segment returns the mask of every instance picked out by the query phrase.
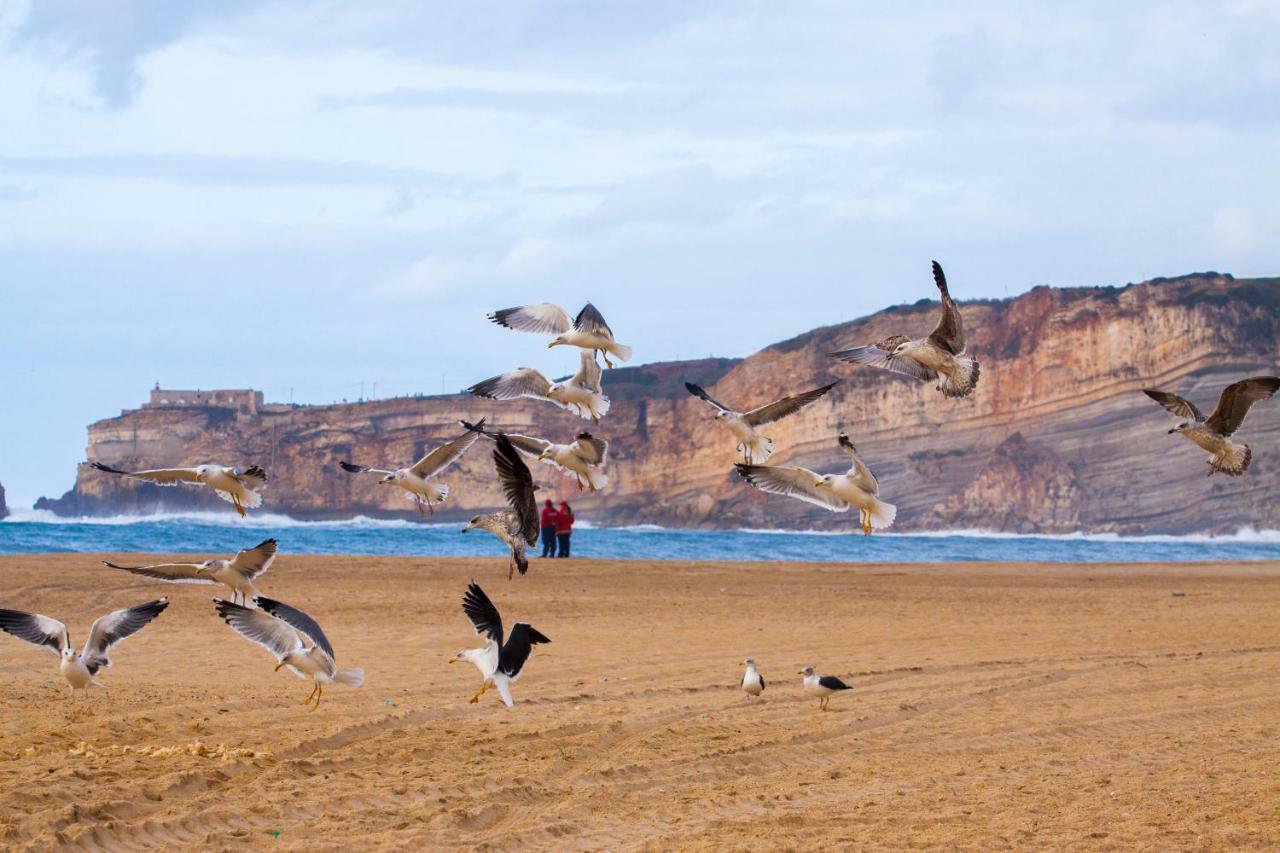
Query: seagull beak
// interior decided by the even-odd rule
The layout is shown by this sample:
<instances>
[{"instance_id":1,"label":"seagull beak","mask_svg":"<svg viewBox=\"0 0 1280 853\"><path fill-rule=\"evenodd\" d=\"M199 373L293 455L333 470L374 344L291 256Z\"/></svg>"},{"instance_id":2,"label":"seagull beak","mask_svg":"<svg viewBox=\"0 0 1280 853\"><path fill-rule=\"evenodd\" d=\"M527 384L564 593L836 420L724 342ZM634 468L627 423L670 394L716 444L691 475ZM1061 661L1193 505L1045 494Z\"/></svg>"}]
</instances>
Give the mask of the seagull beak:
<instances>
[{"instance_id":1,"label":"seagull beak","mask_svg":"<svg viewBox=\"0 0 1280 853\"><path fill-rule=\"evenodd\" d=\"M284 661L280 661L276 666L273 671L279 672L278 671L281 667L285 665Z\"/></svg>"},{"instance_id":2,"label":"seagull beak","mask_svg":"<svg viewBox=\"0 0 1280 853\"><path fill-rule=\"evenodd\" d=\"M556 346L558 342L554 341L552 341L547 344L548 349L552 348Z\"/></svg>"},{"instance_id":3,"label":"seagull beak","mask_svg":"<svg viewBox=\"0 0 1280 853\"><path fill-rule=\"evenodd\" d=\"M448 659L447 663L452 664L458 662L458 658L456 656L449 659Z\"/></svg>"}]
</instances>

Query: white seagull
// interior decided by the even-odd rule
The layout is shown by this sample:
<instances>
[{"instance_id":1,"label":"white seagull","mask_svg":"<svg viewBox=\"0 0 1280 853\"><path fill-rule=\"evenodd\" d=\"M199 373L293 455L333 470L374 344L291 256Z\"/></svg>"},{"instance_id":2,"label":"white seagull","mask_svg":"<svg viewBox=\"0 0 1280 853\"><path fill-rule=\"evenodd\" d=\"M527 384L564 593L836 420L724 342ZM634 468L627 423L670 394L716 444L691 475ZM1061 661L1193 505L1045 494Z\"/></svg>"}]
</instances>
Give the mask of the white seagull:
<instances>
[{"instance_id":1,"label":"white seagull","mask_svg":"<svg viewBox=\"0 0 1280 853\"><path fill-rule=\"evenodd\" d=\"M824 508L834 512L846 512L851 505L858 509L864 534L890 527L896 518L896 506L879 499L878 481L857 455L856 449L846 434L840 433L839 444L850 458L851 466L847 474L819 474L806 468L736 464L735 468L747 482L765 492L792 497Z\"/></svg>"},{"instance_id":2,"label":"white seagull","mask_svg":"<svg viewBox=\"0 0 1280 853\"><path fill-rule=\"evenodd\" d=\"M487 316L494 323L515 330L557 336L548 344L548 348L560 345L574 346L593 352L600 351L608 367L613 367L608 355L612 354L622 361L629 361L632 356L632 348L617 343L611 330L601 314L591 303L587 303L575 319L571 320L567 312L559 306L548 303L499 310Z\"/></svg>"},{"instance_id":3,"label":"white seagull","mask_svg":"<svg viewBox=\"0 0 1280 853\"><path fill-rule=\"evenodd\" d=\"M189 468L151 469L131 472L114 468L99 462L89 462L90 466L100 471L152 483L161 486L175 486L180 483L209 486L222 499L233 504L241 517L246 516L246 508L258 508L262 502L261 491L267 483L267 476L264 470L256 465L244 470L213 464L204 464Z\"/></svg>"},{"instance_id":4,"label":"white seagull","mask_svg":"<svg viewBox=\"0 0 1280 853\"><path fill-rule=\"evenodd\" d=\"M592 352L584 351L581 355L581 363L578 372L563 382L553 382L536 369L524 367L486 379L468 388L467 392L475 396L498 400L525 398L545 400L596 423L607 414L610 408L610 400L603 394L601 380L602 372Z\"/></svg>"},{"instance_id":5,"label":"white seagull","mask_svg":"<svg viewBox=\"0 0 1280 853\"><path fill-rule=\"evenodd\" d=\"M826 710L828 706L830 695L836 692L853 689L837 677L828 675L818 676L812 666L807 666L798 672L803 676L803 689L820 697L820 710Z\"/></svg>"},{"instance_id":6,"label":"white seagull","mask_svg":"<svg viewBox=\"0 0 1280 853\"><path fill-rule=\"evenodd\" d=\"M756 428L782 419L797 412L824 395L838 383L834 382L799 394L787 396L766 405L744 412L737 412L713 399L703 388L695 384L686 382L685 386L689 393L705 401L717 410L715 418L724 422L738 442L737 449L744 457L744 461L748 464L765 462L772 453L772 440L758 433Z\"/></svg>"},{"instance_id":7,"label":"white seagull","mask_svg":"<svg viewBox=\"0 0 1280 853\"><path fill-rule=\"evenodd\" d=\"M0 629L33 645L45 647L60 658L59 669L63 678L70 686L70 693L73 698L77 689L87 689L92 686L103 687L95 678L101 668L111 666L109 652L114 645L142 629L167 608L169 600L162 598L147 603L109 613L96 620L91 627L83 649L78 654L73 647L66 624L44 615L0 608Z\"/></svg>"},{"instance_id":8,"label":"white seagull","mask_svg":"<svg viewBox=\"0 0 1280 853\"><path fill-rule=\"evenodd\" d=\"M595 438L590 432L581 432L568 444L558 444L539 438L516 434L506 434L513 446L520 451L575 478L580 491L584 488L594 491L604 488L609 482L608 476L599 469L607 462L608 444L606 440ZM475 425L462 421L463 426L493 439L496 434L484 431L481 424Z\"/></svg>"},{"instance_id":9,"label":"white seagull","mask_svg":"<svg viewBox=\"0 0 1280 853\"><path fill-rule=\"evenodd\" d=\"M509 708L513 706L509 685L518 679L534 645L551 643L550 639L526 623L518 622L512 627L510 636L503 643L503 628L500 614L481 588L473 580L469 584L463 600L463 611L472 622L477 634L487 638L486 647L477 649L466 649L458 652L449 662L468 661L477 667L484 679L481 688L469 701L474 705L490 687L496 687L505 705Z\"/></svg>"},{"instance_id":10,"label":"white seagull","mask_svg":"<svg viewBox=\"0 0 1280 853\"><path fill-rule=\"evenodd\" d=\"M133 567L120 565L107 561L102 561L104 566L171 583L212 584L223 584L232 590L233 602L238 594L242 603L246 603L251 598L257 597L258 591L252 582L270 569L277 551L277 541L271 537L253 548L241 550L231 559L213 559L198 563L164 563Z\"/></svg>"},{"instance_id":11,"label":"white seagull","mask_svg":"<svg viewBox=\"0 0 1280 853\"><path fill-rule=\"evenodd\" d=\"M476 441L478 435L468 432L434 449L411 466L392 470L355 465L347 461L339 461L340 468L350 473L376 473L384 475L378 485L392 485L401 488L416 506L420 515L424 514L424 506L428 512L434 512L434 506L444 501L450 492L450 486L432 482L428 479L443 470L461 457Z\"/></svg>"},{"instance_id":12,"label":"white seagull","mask_svg":"<svg viewBox=\"0 0 1280 853\"><path fill-rule=\"evenodd\" d=\"M765 682L758 670L754 658L748 658L740 663L746 667L741 683L741 688L749 695L753 697L759 697L765 689Z\"/></svg>"},{"instance_id":13,"label":"white seagull","mask_svg":"<svg viewBox=\"0 0 1280 853\"><path fill-rule=\"evenodd\" d=\"M313 690L304 702L314 710L320 706L323 684L336 683L358 689L365 682L362 668L339 669L336 664L336 655L331 644L316 621L305 613L284 603L260 596L256 602L260 609L251 609L217 598L213 599L218 614L240 635L272 652L278 662L274 670L287 667L299 678L311 678L314 683ZM309 647L303 642L303 635L313 644Z\"/></svg>"},{"instance_id":14,"label":"white seagull","mask_svg":"<svg viewBox=\"0 0 1280 853\"><path fill-rule=\"evenodd\" d=\"M509 563L509 581L517 568L522 576L528 571L526 548L535 545L539 534L539 516L534 495L536 489L531 473L506 435L498 434L495 438L497 445L493 452L495 466L511 509L475 516L461 529L464 534L472 529L481 529L490 533L508 545L511 555Z\"/></svg>"},{"instance_id":15,"label":"white seagull","mask_svg":"<svg viewBox=\"0 0 1280 853\"><path fill-rule=\"evenodd\" d=\"M1210 454L1208 476L1221 472L1231 476L1241 476L1251 464L1252 452L1248 445L1228 440L1240 427L1253 404L1271 397L1280 387L1280 376L1257 376L1235 382L1223 389L1213 412L1206 418L1195 405L1175 394L1153 389L1144 389L1145 394L1185 421L1167 432L1180 434Z\"/></svg>"}]
</instances>

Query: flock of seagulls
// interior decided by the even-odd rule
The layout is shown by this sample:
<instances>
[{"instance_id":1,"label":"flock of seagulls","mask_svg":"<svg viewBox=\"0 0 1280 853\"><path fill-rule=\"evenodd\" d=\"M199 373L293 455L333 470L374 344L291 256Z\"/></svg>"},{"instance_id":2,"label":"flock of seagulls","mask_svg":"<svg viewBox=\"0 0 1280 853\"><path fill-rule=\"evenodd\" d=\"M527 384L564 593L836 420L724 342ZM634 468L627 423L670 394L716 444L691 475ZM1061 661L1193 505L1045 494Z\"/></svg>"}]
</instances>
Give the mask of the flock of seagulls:
<instances>
[{"instance_id":1,"label":"flock of seagulls","mask_svg":"<svg viewBox=\"0 0 1280 853\"><path fill-rule=\"evenodd\" d=\"M508 508L472 517L461 531L484 530L505 544L509 550L508 580L529 571L527 552L540 534L535 480L525 459L545 463L591 492L607 488L608 442L582 430L566 443L487 428L484 420L459 422L464 432L407 467L381 468L340 461L339 466L349 474L380 474L379 484L399 487L423 515L434 511L451 493L437 478L482 438L491 443L494 469ZM105 567L169 583L221 584L230 591L230 599L214 598L215 613L239 635L271 652L277 664L314 685L304 704L317 709L326 684L362 687L363 669L338 667L335 649L316 620L295 607L262 595L257 586L277 554L277 540L270 539L225 559L128 567L104 561ZM742 460L733 466L744 482L756 488L841 513L856 508L865 535L893 525L897 507L881 499L879 484L846 432L838 433L837 444L850 460L847 472L822 474L803 467L764 465L775 452L774 443L761 429L797 413L831 392L834 381L742 412L721 403L700 386L686 382L686 390L712 407L733 437ZM599 423L610 411L597 354L609 367L632 358L631 348L618 343L601 313L590 302L573 318L560 306L545 303L495 311L488 319L509 329L551 336L548 347L571 346L581 350L579 371L564 381L551 381L539 370L524 366L474 384L468 392L493 400L543 399L578 417ZM941 315L930 335L916 340L902 334L831 353L834 358L931 382L945 398L964 398L973 393L981 376L979 362L967 353L961 313L951 296L941 265L933 262L933 278L941 296ZM145 627L166 609L169 600L162 598L102 616L92 625L83 650L75 651L65 624L38 613L0 609L0 630L54 653L72 694L95 685L114 645ZM1280 391L1280 376L1256 376L1227 385L1209 417L1180 395L1148 388L1144 393L1183 421L1168 432L1180 434L1209 453L1209 474L1243 475L1253 458L1249 446L1231 441L1252 406ZM552 642L527 622L516 622L506 634L498 609L473 579L463 594L462 610L486 645L459 651L451 660L475 664L483 679L472 703L494 688L508 708L512 706L511 685L523 672L535 646ZM256 465L243 470L221 465L128 471L92 461L98 471L165 486L184 484L206 487L233 505L241 516L260 506L268 475ZM852 688L834 675L821 675L810 665L799 672L803 690L819 698L819 707L825 711L832 695ZM766 684L754 659L747 658L740 686L749 697L761 698Z\"/></svg>"}]
</instances>

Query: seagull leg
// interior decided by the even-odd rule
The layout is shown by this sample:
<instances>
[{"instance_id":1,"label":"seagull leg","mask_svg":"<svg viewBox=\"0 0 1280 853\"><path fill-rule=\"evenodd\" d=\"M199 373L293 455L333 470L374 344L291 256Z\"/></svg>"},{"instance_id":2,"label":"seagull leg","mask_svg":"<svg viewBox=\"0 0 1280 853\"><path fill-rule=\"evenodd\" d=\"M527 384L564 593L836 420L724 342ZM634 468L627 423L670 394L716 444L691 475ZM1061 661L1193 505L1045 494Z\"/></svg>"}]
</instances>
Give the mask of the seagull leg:
<instances>
[{"instance_id":1,"label":"seagull leg","mask_svg":"<svg viewBox=\"0 0 1280 853\"><path fill-rule=\"evenodd\" d=\"M479 700L489 688L490 684L486 679L477 692L470 700L470 704L475 704L479 702Z\"/></svg>"},{"instance_id":2,"label":"seagull leg","mask_svg":"<svg viewBox=\"0 0 1280 853\"><path fill-rule=\"evenodd\" d=\"M309 705L312 699L316 694L319 689L319 682L314 682L313 689L309 695L302 704Z\"/></svg>"},{"instance_id":3,"label":"seagull leg","mask_svg":"<svg viewBox=\"0 0 1280 853\"><path fill-rule=\"evenodd\" d=\"M322 686L317 681L317 691L314 704L309 709L313 711L319 708L322 694Z\"/></svg>"},{"instance_id":4,"label":"seagull leg","mask_svg":"<svg viewBox=\"0 0 1280 853\"><path fill-rule=\"evenodd\" d=\"M233 500L236 510L241 517L245 517L246 513L240 501L239 496L233 494Z\"/></svg>"},{"instance_id":5,"label":"seagull leg","mask_svg":"<svg viewBox=\"0 0 1280 853\"><path fill-rule=\"evenodd\" d=\"M509 581L513 579L514 573L516 566L514 555L509 560L509 572L508 579Z\"/></svg>"},{"instance_id":6,"label":"seagull leg","mask_svg":"<svg viewBox=\"0 0 1280 853\"><path fill-rule=\"evenodd\" d=\"M420 517L426 516L423 510L422 502L419 498L416 502L417 509L419 513Z\"/></svg>"},{"instance_id":7,"label":"seagull leg","mask_svg":"<svg viewBox=\"0 0 1280 853\"><path fill-rule=\"evenodd\" d=\"M613 368L615 365L609 360L609 356L608 352L604 350L600 350L600 352L607 368Z\"/></svg>"}]
</instances>

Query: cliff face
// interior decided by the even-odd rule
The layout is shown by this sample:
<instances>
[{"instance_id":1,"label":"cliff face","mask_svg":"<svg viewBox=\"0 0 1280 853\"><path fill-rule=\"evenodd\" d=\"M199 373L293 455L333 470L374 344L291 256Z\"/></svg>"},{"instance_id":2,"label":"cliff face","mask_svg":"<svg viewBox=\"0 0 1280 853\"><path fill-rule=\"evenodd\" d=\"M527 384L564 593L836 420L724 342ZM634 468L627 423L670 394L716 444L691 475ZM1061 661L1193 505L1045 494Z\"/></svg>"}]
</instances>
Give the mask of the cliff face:
<instances>
[{"instance_id":1,"label":"cliff face","mask_svg":"<svg viewBox=\"0 0 1280 853\"><path fill-rule=\"evenodd\" d=\"M1207 478L1203 453L1167 431L1174 420L1139 392L1154 385L1185 394L1207 411L1226 382L1260 372L1276 373L1280 358L1280 279L1240 280L1208 274L1119 288L1036 289L1015 299L962 304L971 351L982 361L982 380L973 397L951 402L926 385L878 371L835 363L826 352L896 333L925 334L936 320L937 302L897 307L846 324L818 329L743 359L672 363L605 371L605 386L614 408L594 433L611 440L610 487L600 495L581 494L547 467L534 468L547 496L569 498L580 517L600 523L853 529L856 519L748 488L732 472L734 441L681 386L686 379L704 384L723 403L741 408L834 379L845 380L819 402L767 430L778 450L772 460L823 470L842 468L834 434L845 428L881 481L882 497L899 505L897 530L976 528L1029 532L1095 531L1148 532L1233 531L1241 526L1280 527L1280 400L1261 403L1238 435L1254 448L1254 465L1243 479ZM485 417L501 428L566 442L585 423L543 403L497 403L460 395L305 408L265 407L250 415L225 409L141 409L90 425L88 458L122 466L160 466L215 461L264 465L271 476L266 509L306 517L401 514L409 506L395 491L337 469L337 460L403 464L458 432L457 419ZM228 511L225 504L194 489L141 486L82 467L72 492L39 505L67 514L119 513L196 506ZM454 488L440 520L463 517L501 504L487 447L479 445L441 479Z\"/></svg>"}]
</instances>

